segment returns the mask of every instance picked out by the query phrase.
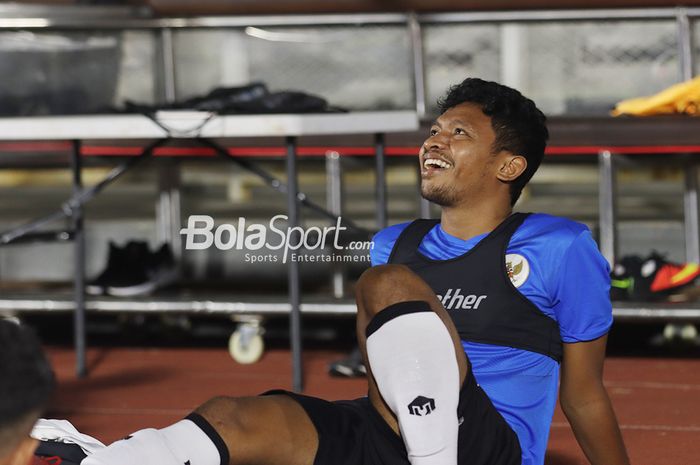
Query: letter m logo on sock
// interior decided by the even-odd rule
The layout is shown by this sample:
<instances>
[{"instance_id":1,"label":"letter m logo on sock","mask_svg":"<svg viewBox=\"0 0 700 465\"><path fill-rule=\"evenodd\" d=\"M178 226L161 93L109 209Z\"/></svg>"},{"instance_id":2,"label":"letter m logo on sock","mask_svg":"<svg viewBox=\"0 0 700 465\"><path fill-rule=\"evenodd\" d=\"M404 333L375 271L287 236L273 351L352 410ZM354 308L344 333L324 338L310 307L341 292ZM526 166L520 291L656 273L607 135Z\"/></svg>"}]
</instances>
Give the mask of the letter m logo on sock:
<instances>
[{"instance_id":1,"label":"letter m logo on sock","mask_svg":"<svg viewBox=\"0 0 700 465\"><path fill-rule=\"evenodd\" d=\"M422 396L417 396L408 406L409 412L411 415L424 416L429 414L435 410L435 400L433 399Z\"/></svg>"}]
</instances>

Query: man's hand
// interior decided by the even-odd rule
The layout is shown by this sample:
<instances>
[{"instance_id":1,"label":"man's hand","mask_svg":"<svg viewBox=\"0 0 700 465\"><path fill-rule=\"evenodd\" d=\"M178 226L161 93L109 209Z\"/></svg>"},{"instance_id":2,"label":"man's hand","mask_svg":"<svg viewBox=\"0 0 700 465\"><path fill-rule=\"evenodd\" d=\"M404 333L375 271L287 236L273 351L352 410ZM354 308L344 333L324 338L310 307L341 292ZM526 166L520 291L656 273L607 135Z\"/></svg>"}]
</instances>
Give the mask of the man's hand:
<instances>
[{"instance_id":1,"label":"man's hand","mask_svg":"<svg viewBox=\"0 0 700 465\"><path fill-rule=\"evenodd\" d=\"M620 430L609 397L602 380L607 335L592 341L564 345L560 394L561 407L573 429L574 435L591 464L596 465L630 465Z\"/></svg>"}]
</instances>

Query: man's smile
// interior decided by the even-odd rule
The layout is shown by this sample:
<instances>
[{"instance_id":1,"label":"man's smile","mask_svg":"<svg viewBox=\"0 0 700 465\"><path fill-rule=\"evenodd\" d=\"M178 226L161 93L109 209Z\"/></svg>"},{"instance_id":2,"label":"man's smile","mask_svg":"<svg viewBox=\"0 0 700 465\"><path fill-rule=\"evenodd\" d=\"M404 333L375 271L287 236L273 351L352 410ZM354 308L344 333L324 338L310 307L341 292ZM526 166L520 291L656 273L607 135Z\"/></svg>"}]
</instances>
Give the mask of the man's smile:
<instances>
[{"instance_id":1,"label":"man's smile","mask_svg":"<svg viewBox=\"0 0 700 465\"><path fill-rule=\"evenodd\" d=\"M429 176L446 171L452 169L454 165L450 162L445 159L434 154L425 154L422 161L421 168L421 175L425 177L425 176Z\"/></svg>"}]
</instances>

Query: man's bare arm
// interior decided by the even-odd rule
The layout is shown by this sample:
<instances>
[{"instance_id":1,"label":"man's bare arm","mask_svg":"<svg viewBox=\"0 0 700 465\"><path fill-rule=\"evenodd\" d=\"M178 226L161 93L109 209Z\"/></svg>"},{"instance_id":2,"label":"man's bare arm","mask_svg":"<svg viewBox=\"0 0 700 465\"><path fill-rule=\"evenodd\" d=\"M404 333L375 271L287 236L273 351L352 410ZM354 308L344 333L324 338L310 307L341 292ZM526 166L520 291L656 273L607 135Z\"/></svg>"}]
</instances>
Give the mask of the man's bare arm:
<instances>
[{"instance_id":1,"label":"man's bare arm","mask_svg":"<svg viewBox=\"0 0 700 465\"><path fill-rule=\"evenodd\" d=\"M572 427L575 436L583 451L592 465L629 465L629 460L615 414L606 389L603 384L603 368L607 335L592 341L569 344L564 344L560 393L560 403L563 411Z\"/></svg>"}]
</instances>

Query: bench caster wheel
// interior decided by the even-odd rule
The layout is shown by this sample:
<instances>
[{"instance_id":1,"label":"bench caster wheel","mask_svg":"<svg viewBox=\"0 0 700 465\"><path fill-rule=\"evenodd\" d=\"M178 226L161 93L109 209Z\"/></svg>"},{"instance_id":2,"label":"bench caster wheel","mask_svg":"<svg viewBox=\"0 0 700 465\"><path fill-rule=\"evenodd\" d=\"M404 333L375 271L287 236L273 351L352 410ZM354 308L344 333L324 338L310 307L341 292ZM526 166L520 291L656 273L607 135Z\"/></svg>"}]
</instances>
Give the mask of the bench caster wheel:
<instances>
[{"instance_id":1,"label":"bench caster wheel","mask_svg":"<svg viewBox=\"0 0 700 465\"><path fill-rule=\"evenodd\" d=\"M258 323L242 323L232 334L229 339L229 352L232 358L237 362L241 364L252 364L258 361L262 356L264 352L264 341L262 335L263 331Z\"/></svg>"},{"instance_id":2,"label":"bench caster wheel","mask_svg":"<svg viewBox=\"0 0 700 465\"><path fill-rule=\"evenodd\" d=\"M682 340L692 342L696 340L698 335L698 330L694 324L685 324L680 329L680 336Z\"/></svg>"},{"instance_id":3,"label":"bench caster wheel","mask_svg":"<svg viewBox=\"0 0 700 465\"><path fill-rule=\"evenodd\" d=\"M668 323L664 328L663 332L663 336L666 342L667 342L671 341L675 339L679 332L679 330L678 326L674 324Z\"/></svg>"}]
</instances>

